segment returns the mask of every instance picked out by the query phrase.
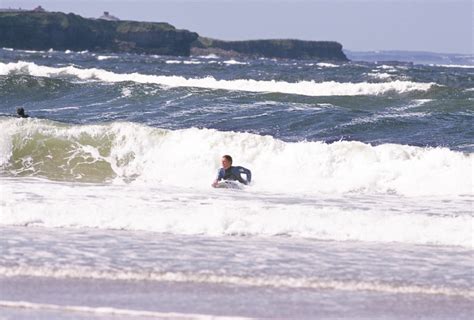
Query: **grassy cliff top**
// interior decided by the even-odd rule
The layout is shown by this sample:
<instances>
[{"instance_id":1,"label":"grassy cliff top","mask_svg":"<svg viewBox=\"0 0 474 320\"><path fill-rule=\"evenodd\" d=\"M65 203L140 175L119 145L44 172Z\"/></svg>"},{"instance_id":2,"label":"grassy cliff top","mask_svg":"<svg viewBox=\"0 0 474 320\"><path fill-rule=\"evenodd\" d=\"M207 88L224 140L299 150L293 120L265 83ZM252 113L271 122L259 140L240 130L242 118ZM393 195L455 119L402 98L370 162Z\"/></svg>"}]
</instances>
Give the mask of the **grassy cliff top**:
<instances>
[{"instance_id":1,"label":"grassy cliff top","mask_svg":"<svg viewBox=\"0 0 474 320\"><path fill-rule=\"evenodd\" d=\"M18 11L16 12L0 12L0 21L1 25L11 24L16 25L21 24L26 26L29 25L43 26L54 25L60 26L65 29L71 26L80 24L91 27L103 27L108 26L114 28L118 32L126 33L127 32L139 32L162 31L173 31L177 29L168 23L160 22L144 22L123 20L117 21L111 21L99 19L86 18L72 13L67 14L60 12L46 12L24 11Z\"/></svg>"}]
</instances>

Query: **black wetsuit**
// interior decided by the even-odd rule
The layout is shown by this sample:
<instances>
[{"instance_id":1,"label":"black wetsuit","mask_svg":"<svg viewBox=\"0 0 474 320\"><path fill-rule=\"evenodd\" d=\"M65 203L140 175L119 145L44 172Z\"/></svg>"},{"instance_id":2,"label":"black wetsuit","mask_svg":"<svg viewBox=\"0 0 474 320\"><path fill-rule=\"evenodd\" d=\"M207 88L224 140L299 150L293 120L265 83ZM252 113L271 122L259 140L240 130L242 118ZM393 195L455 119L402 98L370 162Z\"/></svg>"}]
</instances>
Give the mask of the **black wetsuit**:
<instances>
[{"instance_id":1,"label":"black wetsuit","mask_svg":"<svg viewBox=\"0 0 474 320\"><path fill-rule=\"evenodd\" d=\"M238 181L246 185L250 183L251 181L251 172L250 170L240 166L232 166L227 169L227 170L223 168L219 169L217 177L217 181L223 180L227 180ZM242 175L242 173L246 175L246 180L242 178L241 173Z\"/></svg>"},{"instance_id":2,"label":"black wetsuit","mask_svg":"<svg viewBox=\"0 0 474 320\"><path fill-rule=\"evenodd\" d=\"M18 108L17 111L17 117L23 118L27 118L30 116L27 114L25 114L25 112L23 108Z\"/></svg>"}]
</instances>

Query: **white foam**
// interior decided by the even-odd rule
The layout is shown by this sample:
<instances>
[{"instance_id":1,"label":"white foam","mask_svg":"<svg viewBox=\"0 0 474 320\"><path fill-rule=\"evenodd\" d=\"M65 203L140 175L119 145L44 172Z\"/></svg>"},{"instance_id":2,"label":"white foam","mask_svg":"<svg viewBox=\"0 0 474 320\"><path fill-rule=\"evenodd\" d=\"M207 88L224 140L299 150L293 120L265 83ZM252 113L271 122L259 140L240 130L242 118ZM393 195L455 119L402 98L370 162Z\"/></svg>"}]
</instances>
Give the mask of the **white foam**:
<instances>
[{"instance_id":1,"label":"white foam","mask_svg":"<svg viewBox=\"0 0 474 320\"><path fill-rule=\"evenodd\" d=\"M111 270L103 271L99 271L86 267L64 268L59 269L47 268L17 267L0 267L0 275L8 277L47 277L63 279L68 278L84 278L102 280L156 281L177 282L181 283L186 282L213 284L226 284L239 286L289 288L294 289L327 289L345 291L368 291L395 294L417 294L450 296L454 297L458 296L466 298L474 298L474 292L471 290L430 286L410 285L351 280L334 280L315 277L306 277L272 276L258 277L231 275L224 275L204 272L196 273L174 272L156 272L151 271L143 273L130 271L115 271Z\"/></svg>"},{"instance_id":2,"label":"white foam","mask_svg":"<svg viewBox=\"0 0 474 320\"><path fill-rule=\"evenodd\" d=\"M184 64L188 64L193 65L202 64L202 62L201 61L191 60L185 60L181 62Z\"/></svg>"},{"instance_id":3,"label":"white foam","mask_svg":"<svg viewBox=\"0 0 474 320\"><path fill-rule=\"evenodd\" d=\"M122 97L128 97L132 96L132 89L125 87L126 88L122 88Z\"/></svg>"},{"instance_id":4,"label":"white foam","mask_svg":"<svg viewBox=\"0 0 474 320\"><path fill-rule=\"evenodd\" d=\"M465 65L447 64L430 64L430 66L442 67L449 68L461 68L470 69L474 68L474 65Z\"/></svg>"},{"instance_id":5,"label":"white foam","mask_svg":"<svg viewBox=\"0 0 474 320\"><path fill-rule=\"evenodd\" d=\"M182 320L186 319L209 320L213 319L220 320L239 320L250 319L252 318L237 317L221 316L185 313L166 312L161 312L141 310L135 310L107 307L95 307L83 306L61 305L28 302L26 301L12 301L0 300L0 307L5 308L27 309L36 310L47 310L63 312L86 313L103 316L110 316L147 317L158 319L171 319Z\"/></svg>"},{"instance_id":6,"label":"white foam","mask_svg":"<svg viewBox=\"0 0 474 320\"><path fill-rule=\"evenodd\" d=\"M328 63L317 63L316 65L320 67L327 68L332 68L339 67L339 65Z\"/></svg>"},{"instance_id":7,"label":"white foam","mask_svg":"<svg viewBox=\"0 0 474 320\"><path fill-rule=\"evenodd\" d=\"M236 61L237 60L229 59L231 60L227 60L223 62L224 64L233 65L244 65L248 64L248 63Z\"/></svg>"},{"instance_id":8,"label":"white foam","mask_svg":"<svg viewBox=\"0 0 474 320\"><path fill-rule=\"evenodd\" d=\"M326 240L387 243L391 242L448 246L473 247L472 218L469 214L470 202L462 202L447 198L445 203L434 198L373 197L325 197L316 195L309 197L293 196L282 194L266 194L252 188L240 191L224 190L213 190L210 186L200 189L188 187L170 187L157 183L146 185L75 185L37 180L9 180L1 179L0 190L4 198L0 202L0 225L38 226L56 228L86 228L136 230L173 234L219 236L234 235L266 237L280 235ZM27 193L17 191L28 189Z\"/></svg>"},{"instance_id":9,"label":"white foam","mask_svg":"<svg viewBox=\"0 0 474 320\"><path fill-rule=\"evenodd\" d=\"M13 152L13 134L9 133L10 134L0 133L0 168L7 163L8 163L12 156Z\"/></svg>"},{"instance_id":10,"label":"white foam","mask_svg":"<svg viewBox=\"0 0 474 320\"><path fill-rule=\"evenodd\" d=\"M342 96L365 95L378 95L390 92L404 93L414 91L428 91L435 83L421 83L399 80L382 83L369 83L365 82L355 83L341 83L333 81L324 82L304 81L291 83L283 81L263 81L249 79L219 80L212 77L198 78L186 78L179 76L167 76L149 75L137 73L121 74L94 68L82 69L72 66L59 68L43 66L34 63L21 61L16 63L0 63L0 75L6 75L10 73L23 73L41 77L57 77L63 75L73 75L82 80L97 80L107 82L116 82L131 81L139 83L153 83L171 87L191 87L256 92L275 92L311 96Z\"/></svg>"},{"instance_id":11,"label":"white foam","mask_svg":"<svg viewBox=\"0 0 474 320\"><path fill-rule=\"evenodd\" d=\"M215 54L208 54L210 55L202 56L198 56L198 58L207 59L220 59L218 58L220 57Z\"/></svg>"},{"instance_id":12,"label":"white foam","mask_svg":"<svg viewBox=\"0 0 474 320\"><path fill-rule=\"evenodd\" d=\"M393 76L387 73L381 73L373 72L371 73L367 73L367 75L374 78L379 79L385 80L390 78Z\"/></svg>"},{"instance_id":13,"label":"white foam","mask_svg":"<svg viewBox=\"0 0 474 320\"><path fill-rule=\"evenodd\" d=\"M423 148L391 144L372 146L364 143L343 141L330 144L315 142L287 143L268 136L203 129L163 130L130 123L113 123L105 125L71 126L42 120L6 118L0 120L0 167L10 162L14 148L38 136L44 139L51 137L61 141L71 141L73 147L60 165L65 168L53 168L54 174L84 161L108 163L117 176L114 184L99 185L56 183L46 180L0 179L0 225L39 225L49 227L82 227L149 231L182 234L231 235L237 234L262 236L283 235L331 240L352 241L392 242L473 247L472 234L473 154L465 154L444 148ZM217 190L210 187L219 166L219 158L226 153L233 155L235 164L251 168L253 175L253 184L242 191ZM32 162L45 160L29 155L17 160L25 163L21 175L28 175ZM105 153L87 142L91 140L105 141L110 150ZM133 183L123 184L132 178ZM27 194L16 190L28 190Z\"/></svg>"},{"instance_id":14,"label":"white foam","mask_svg":"<svg viewBox=\"0 0 474 320\"><path fill-rule=\"evenodd\" d=\"M167 64L182 64L193 65L202 64L202 62L201 61L191 60L168 60L164 62Z\"/></svg>"},{"instance_id":15,"label":"white foam","mask_svg":"<svg viewBox=\"0 0 474 320\"><path fill-rule=\"evenodd\" d=\"M395 72L397 71L395 67L387 65L381 65L376 67L378 68L376 69L382 69L387 71L388 72Z\"/></svg>"},{"instance_id":16,"label":"white foam","mask_svg":"<svg viewBox=\"0 0 474 320\"><path fill-rule=\"evenodd\" d=\"M45 53L48 51L34 50L25 50L17 49L16 51L27 53ZM43 57L45 57L44 55Z\"/></svg>"},{"instance_id":17,"label":"white foam","mask_svg":"<svg viewBox=\"0 0 474 320\"><path fill-rule=\"evenodd\" d=\"M80 108L75 106L71 106L69 107L65 107L51 108L39 109L39 111L52 112L50 113L58 112L66 110L77 110Z\"/></svg>"},{"instance_id":18,"label":"white foam","mask_svg":"<svg viewBox=\"0 0 474 320\"><path fill-rule=\"evenodd\" d=\"M116 59L119 57L117 56L111 56L99 55L98 57L97 55L97 60L101 61L105 60Z\"/></svg>"},{"instance_id":19,"label":"white foam","mask_svg":"<svg viewBox=\"0 0 474 320\"><path fill-rule=\"evenodd\" d=\"M29 140L36 134L70 140L76 144L81 136L112 138L110 154L105 157L118 177L138 176L137 182L148 183L160 182L179 187L187 186L206 187L219 166L219 158L224 154L234 155L236 163L251 168L254 174L254 188L262 191L304 194L334 193L341 194L352 192L373 194L382 193L393 193L410 196L464 195L473 193L472 173L474 154L466 154L443 148L425 148L393 144L386 144L375 146L355 141L343 141L327 144L320 142L304 142L288 143L271 137L247 133L221 132L211 129L164 130L131 123L114 123L103 125L59 125L45 120L4 118L0 122L0 159L5 163L11 156L14 136ZM430 100L416 100L413 107ZM398 114L400 110L394 110L394 114Z\"/></svg>"}]
</instances>

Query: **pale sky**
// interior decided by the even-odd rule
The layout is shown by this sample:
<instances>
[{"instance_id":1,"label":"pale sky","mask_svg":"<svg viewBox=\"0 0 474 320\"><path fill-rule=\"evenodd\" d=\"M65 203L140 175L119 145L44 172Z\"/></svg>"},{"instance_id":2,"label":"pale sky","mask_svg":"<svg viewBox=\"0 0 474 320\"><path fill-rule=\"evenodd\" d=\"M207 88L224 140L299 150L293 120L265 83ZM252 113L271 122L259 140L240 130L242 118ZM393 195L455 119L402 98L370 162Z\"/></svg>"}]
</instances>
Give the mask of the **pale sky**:
<instances>
[{"instance_id":1,"label":"pale sky","mask_svg":"<svg viewBox=\"0 0 474 320\"><path fill-rule=\"evenodd\" d=\"M332 40L340 42L345 49L356 51L391 50L429 51L433 52L473 54L473 0L300 0L292 1L270 0L244 0L240 1L220 0L66 0L0 0L0 8L20 8L28 9L41 5L48 11L72 12L85 17L99 17L105 10L123 20L167 22L180 29L187 29L205 36L225 40L237 40L283 38L290 38L306 40Z\"/></svg>"}]
</instances>

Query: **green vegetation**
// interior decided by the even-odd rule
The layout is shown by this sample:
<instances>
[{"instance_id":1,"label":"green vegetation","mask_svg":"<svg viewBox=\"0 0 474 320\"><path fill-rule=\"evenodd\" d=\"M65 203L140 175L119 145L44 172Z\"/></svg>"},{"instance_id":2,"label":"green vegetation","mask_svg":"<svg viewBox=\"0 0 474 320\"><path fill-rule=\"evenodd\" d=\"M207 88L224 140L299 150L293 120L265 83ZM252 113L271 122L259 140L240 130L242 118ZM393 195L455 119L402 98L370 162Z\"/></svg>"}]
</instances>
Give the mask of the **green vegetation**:
<instances>
[{"instance_id":1,"label":"green vegetation","mask_svg":"<svg viewBox=\"0 0 474 320\"><path fill-rule=\"evenodd\" d=\"M259 56L273 58L311 59L326 60L347 61L346 57L342 51L342 45L336 42L324 41L306 41L287 39L238 41L225 41L201 37L196 33L185 30L179 30L167 23L160 23L129 21L111 21L96 19L87 19L71 13L22 11L24 12L0 12L0 47L7 47L19 49L46 50L52 48L56 50L64 50L68 49L78 51L83 50L109 52L127 52L169 55L188 56L192 53L198 55L214 53L223 56Z\"/></svg>"},{"instance_id":2,"label":"green vegetation","mask_svg":"<svg viewBox=\"0 0 474 320\"><path fill-rule=\"evenodd\" d=\"M95 19L86 19L72 13L68 14L57 12L0 12L0 46L19 49L46 50L52 48L56 50L83 50L113 52L130 52L189 56L191 43L199 36L197 34L186 30L177 30L172 25L165 23L154 23L127 21L110 21Z\"/></svg>"},{"instance_id":3,"label":"green vegetation","mask_svg":"<svg viewBox=\"0 0 474 320\"><path fill-rule=\"evenodd\" d=\"M199 37L193 44L192 51L198 54L207 54L214 53L222 55L237 56L241 55L260 56L272 58L312 59L322 60L343 61L348 60L342 50L342 45L336 42L326 41L306 41L290 39L255 40L241 41L224 41L202 37Z\"/></svg>"}]
</instances>

